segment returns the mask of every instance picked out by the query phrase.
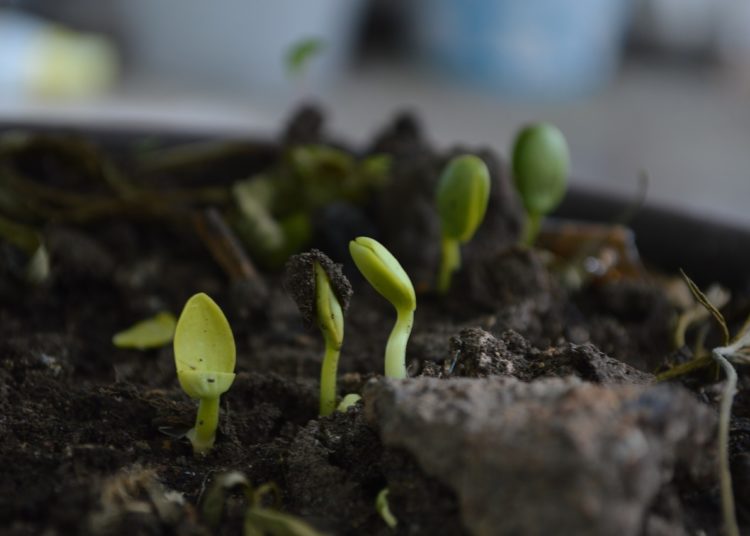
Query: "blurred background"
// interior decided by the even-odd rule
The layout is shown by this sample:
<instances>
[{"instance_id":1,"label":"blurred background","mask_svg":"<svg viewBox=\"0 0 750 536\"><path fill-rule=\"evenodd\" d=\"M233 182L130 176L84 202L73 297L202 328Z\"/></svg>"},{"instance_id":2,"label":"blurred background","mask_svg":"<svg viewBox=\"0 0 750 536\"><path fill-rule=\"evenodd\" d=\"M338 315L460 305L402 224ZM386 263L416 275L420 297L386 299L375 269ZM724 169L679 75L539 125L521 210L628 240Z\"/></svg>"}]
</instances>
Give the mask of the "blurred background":
<instances>
[{"instance_id":1,"label":"blurred background","mask_svg":"<svg viewBox=\"0 0 750 536\"><path fill-rule=\"evenodd\" d=\"M573 156L574 184L635 197L641 169L650 174L648 201L750 226L750 4L747 0L314 0L124 0L104 2L93 0L0 0L0 121L78 124L124 128L151 128L242 135L275 135L291 112L305 101L321 102L327 112L331 132L363 144L399 110L408 109L418 113L430 138L441 147L452 144L487 145L506 155L516 129L528 121L554 121L567 136Z\"/></svg>"}]
</instances>

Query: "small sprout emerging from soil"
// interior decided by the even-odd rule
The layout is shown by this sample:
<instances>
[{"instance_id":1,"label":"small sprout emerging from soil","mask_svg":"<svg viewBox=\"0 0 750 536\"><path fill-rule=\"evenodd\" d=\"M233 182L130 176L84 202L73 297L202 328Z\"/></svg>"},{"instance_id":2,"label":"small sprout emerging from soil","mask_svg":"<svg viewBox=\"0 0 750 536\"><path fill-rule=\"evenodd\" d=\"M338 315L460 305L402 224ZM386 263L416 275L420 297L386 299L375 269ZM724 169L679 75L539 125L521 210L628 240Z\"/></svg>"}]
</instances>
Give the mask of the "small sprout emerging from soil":
<instances>
[{"instance_id":1,"label":"small sprout emerging from soil","mask_svg":"<svg viewBox=\"0 0 750 536\"><path fill-rule=\"evenodd\" d=\"M692 325L700 323L708 319L711 315L710 311L701 303L696 301L694 305L686 309L678 318L675 326L674 339L674 345L676 349L682 348L686 343L686 334L688 330ZM731 295L728 290L715 283L707 289L706 295L706 299L718 309L722 308L729 302Z\"/></svg>"},{"instance_id":2,"label":"small sprout emerging from soil","mask_svg":"<svg viewBox=\"0 0 750 536\"><path fill-rule=\"evenodd\" d=\"M245 513L243 532L244 536L260 536L264 535L279 536L320 536L320 533L301 520L291 515L283 513L277 510L280 496L278 488L274 483L263 484L254 490L247 478L241 472L233 471L219 476L208 490L203 501L202 508L203 517L207 524L215 531L219 530L224 510L224 505L227 493L234 489L241 489L249 506ZM265 495L272 495L274 507L270 508L263 505Z\"/></svg>"},{"instance_id":3,"label":"small sprout emerging from soil","mask_svg":"<svg viewBox=\"0 0 750 536\"><path fill-rule=\"evenodd\" d=\"M303 317L308 325L317 324L322 332L325 343L325 350L320 379L320 415L325 416L330 415L336 408L336 390L337 368L344 335L344 312L348 307L352 291L350 283L341 271L341 266L336 264L319 250L314 249L309 252L291 257L286 265L284 285L297 304Z\"/></svg>"},{"instance_id":4,"label":"small sprout emerging from soil","mask_svg":"<svg viewBox=\"0 0 750 536\"><path fill-rule=\"evenodd\" d=\"M112 340L114 345L119 348L130 348L142 350L162 347L172 342L174 335L177 321L173 314L168 312L162 312L150 318L141 321L133 325L133 326L114 335Z\"/></svg>"},{"instance_id":5,"label":"small sprout emerging from soil","mask_svg":"<svg viewBox=\"0 0 750 536\"><path fill-rule=\"evenodd\" d=\"M350 253L357 267L370 284L385 298L393 305L397 313L397 319L388 341L385 354L385 377L400 378L407 378L406 363L406 348L413 324L414 314L416 307L416 296L411 280L394 256L383 246L372 238L364 237L359 237L350 242Z\"/></svg>"},{"instance_id":6,"label":"small sprout emerging from soil","mask_svg":"<svg viewBox=\"0 0 750 536\"><path fill-rule=\"evenodd\" d=\"M354 393L349 394L345 395L337 407L337 411L342 412L346 412L349 408L354 406L361 400L361 396Z\"/></svg>"},{"instance_id":7,"label":"small sprout emerging from soil","mask_svg":"<svg viewBox=\"0 0 750 536\"><path fill-rule=\"evenodd\" d=\"M382 518L389 528L393 529L397 526L398 522L394 515L390 511L388 503L388 499L389 489L386 487L381 490L376 497L375 506L377 512Z\"/></svg>"},{"instance_id":8,"label":"small sprout emerging from soil","mask_svg":"<svg viewBox=\"0 0 750 536\"><path fill-rule=\"evenodd\" d=\"M230 388L235 377L234 371L236 358L235 342L229 323L219 307L210 297L203 293L198 293L188 300L178 320L174 336L174 350L178 379L183 391L192 398L200 400L195 425L187 434L196 454L206 454L213 446L219 418L219 397Z\"/></svg>"},{"instance_id":9,"label":"small sprout emerging from soil","mask_svg":"<svg viewBox=\"0 0 750 536\"><path fill-rule=\"evenodd\" d=\"M460 246L471 239L484 218L489 200L490 182L489 172L486 165L479 157L472 155L464 155L451 159L442 174L436 191L436 201L441 224L442 241L441 246L442 255L438 281L438 291L443 294L449 291L452 273L461 267Z\"/></svg>"},{"instance_id":10,"label":"small sprout emerging from soil","mask_svg":"<svg viewBox=\"0 0 750 536\"><path fill-rule=\"evenodd\" d=\"M515 184L524 205L527 215L523 239L523 243L529 246L533 244L540 229L543 217L555 209L565 195L568 180L570 156L568 146L564 136L558 128L548 123L536 123L523 128L516 137L512 155L512 165Z\"/></svg>"},{"instance_id":11,"label":"small sprout emerging from soil","mask_svg":"<svg viewBox=\"0 0 750 536\"><path fill-rule=\"evenodd\" d=\"M727 323L724 317L717 307L684 272L680 272L695 300L703 306L713 317L721 329L724 342L723 346L712 349L711 358L698 357L657 377L658 381L684 374L716 362L724 372L726 380L723 390L719 411L718 446L720 490L725 533L729 536L740 536L735 510L735 504L729 458L730 420L733 401L737 388L737 374L732 362L744 365L750 364L750 323L746 323L735 338L731 339Z\"/></svg>"}]
</instances>

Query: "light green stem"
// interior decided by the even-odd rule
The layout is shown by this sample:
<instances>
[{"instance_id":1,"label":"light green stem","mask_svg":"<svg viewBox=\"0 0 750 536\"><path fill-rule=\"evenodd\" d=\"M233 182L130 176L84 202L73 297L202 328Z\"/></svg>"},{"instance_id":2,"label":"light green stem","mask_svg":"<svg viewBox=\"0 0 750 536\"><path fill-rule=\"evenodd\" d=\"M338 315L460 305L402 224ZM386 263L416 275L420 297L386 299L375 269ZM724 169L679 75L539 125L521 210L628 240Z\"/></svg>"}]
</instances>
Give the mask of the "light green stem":
<instances>
[{"instance_id":1,"label":"light green stem","mask_svg":"<svg viewBox=\"0 0 750 536\"><path fill-rule=\"evenodd\" d=\"M326 348L321 370L320 383L320 399L319 412L321 416L326 416L332 414L336 408L336 394L337 370L340 353L340 349L338 349L333 345L326 341Z\"/></svg>"},{"instance_id":2,"label":"light green stem","mask_svg":"<svg viewBox=\"0 0 750 536\"><path fill-rule=\"evenodd\" d=\"M220 397L214 398L206 398L200 399L195 425L196 426L187 433L187 438L191 441L193 448L195 454L206 454L213 446L219 419L219 403Z\"/></svg>"},{"instance_id":3,"label":"light green stem","mask_svg":"<svg viewBox=\"0 0 750 536\"><path fill-rule=\"evenodd\" d=\"M437 289L440 294L446 294L449 290L453 272L459 268L461 263L460 250L460 245L458 241L453 239L443 237L441 244L441 261Z\"/></svg>"},{"instance_id":4,"label":"light green stem","mask_svg":"<svg viewBox=\"0 0 750 536\"><path fill-rule=\"evenodd\" d=\"M388 340L385 353L385 377L392 378L402 379L407 377L406 366L406 348L412 327L414 316L414 310L399 310L397 313L397 319Z\"/></svg>"},{"instance_id":5,"label":"light green stem","mask_svg":"<svg viewBox=\"0 0 750 536\"><path fill-rule=\"evenodd\" d=\"M527 213L527 215L523 232L522 244L529 247L533 246L540 231L543 218L543 215L538 213Z\"/></svg>"}]
</instances>

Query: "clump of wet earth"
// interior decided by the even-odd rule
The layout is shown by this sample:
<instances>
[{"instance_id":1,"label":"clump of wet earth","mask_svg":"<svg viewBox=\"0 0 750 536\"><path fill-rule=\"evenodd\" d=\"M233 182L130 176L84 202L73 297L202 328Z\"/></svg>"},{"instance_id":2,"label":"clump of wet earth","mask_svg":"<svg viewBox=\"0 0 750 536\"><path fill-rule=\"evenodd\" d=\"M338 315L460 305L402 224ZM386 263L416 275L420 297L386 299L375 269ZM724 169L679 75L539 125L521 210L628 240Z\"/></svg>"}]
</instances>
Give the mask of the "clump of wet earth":
<instances>
[{"instance_id":1,"label":"clump of wet earth","mask_svg":"<svg viewBox=\"0 0 750 536\"><path fill-rule=\"evenodd\" d=\"M307 328L276 271L257 271L242 279L229 277L192 231L181 225L117 215L84 224L48 220L41 231L50 253L52 273L40 287L17 281L17 258L3 249L0 299L0 519L3 534L165 534L216 535L201 513L202 498L220 473L239 470L255 485L272 482L280 488L280 508L327 534L608 534L627 535L720 534L722 525L718 490L716 428L720 381L712 374L656 385L653 371L674 361L670 335L677 310L655 278L603 280L574 291L562 285L543 251L516 248L523 217L503 160L484 147L439 151L430 145L412 116L399 116L364 152L389 153L393 161L388 184L365 205L341 204L318 212L312 244L342 265L353 286L339 370L339 394L360 393L364 399L344 412L318 418L318 378L324 343L317 332ZM171 347L142 351L114 348L111 335L162 310L178 313L187 298L198 291L208 292L226 312L237 342L237 380L222 400L220 428L214 449L205 457L196 457L177 431L191 427L196 405L178 387ZM465 252L464 264L446 298L432 294L439 253L439 225L432 201L440 168L458 151L471 151L486 160L493 180L487 219ZM384 347L395 316L389 304L365 283L345 254L347 242L363 228L388 247L411 275L418 293L418 309L408 349L409 380L382 378ZM320 114L308 108L293 120L276 145L252 144L208 171L197 165L183 171L187 181L232 180L267 169L293 144L325 142ZM750 531L750 397L739 394L732 423L731 461L741 523ZM134 141L95 138L126 171L133 169ZM230 494L219 534L239 534L244 502ZM59 159L41 160L30 170L42 180L72 180ZM375 497L385 487L397 527L390 529L375 509ZM182 175L173 171L161 181L180 181ZM740 389L749 382L740 369Z\"/></svg>"}]
</instances>

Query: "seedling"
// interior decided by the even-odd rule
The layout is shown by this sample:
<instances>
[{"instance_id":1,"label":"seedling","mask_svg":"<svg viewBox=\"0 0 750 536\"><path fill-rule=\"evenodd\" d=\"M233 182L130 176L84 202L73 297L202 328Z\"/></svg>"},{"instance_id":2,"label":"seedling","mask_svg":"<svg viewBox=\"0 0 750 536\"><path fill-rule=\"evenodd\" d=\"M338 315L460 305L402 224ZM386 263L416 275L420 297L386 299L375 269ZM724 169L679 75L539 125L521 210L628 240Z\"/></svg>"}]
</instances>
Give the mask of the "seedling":
<instances>
[{"instance_id":1,"label":"seedling","mask_svg":"<svg viewBox=\"0 0 750 536\"><path fill-rule=\"evenodd\" d=\"M191 398L199 400L199 407L194 427L187 434L195 453L205 455L213 446L218 425L220 396L229 389L235 377L234 370L236 358L235 342L228 321L219 307L210 297L203 293L198 293L188 300L178 320L174 336L174 351L178 380L184 392Z\"/></svg>"},{"instance_id":2,"label":"seedling","mask_svg":"<svg viewBox=\"0 0 750 536\"><path fill-rule=\"evenodd\" d=\"M397 520L390 510L388 502L389 489L386 487L381 490L376 497L375 506L376 510L381 517L390 529L394 529L399 524Z\"/></svg>"},{"instance_id":3,"label":"seedling","mask_svg":"<svg viewBox=\"0 0 750 536\"><path fill-rule=\"evenodd\" d=\"M349 408L354 406L361 400L361 396L359 394L352 393L345 395L337 407L337 411L345 413Z\"/></svg>"},{"instance_id":4,"label":"seedling","mask_svg":"<svg viewBox=\"0 0 750 536\"><path fill-rule=\"evenodd\" d=\"M162 347L172 342L176 326L176 320L173 314L168 312L162 312L150 318L140 321L129 328L118 333L113 336L113 344L119 348L132 348L142 350Z\"/></svg>"},{"instance_id":5,"label":"seedling","mask_svg":"<svg viewBox=\"0 0 750 536\"><path fill-rule=\"evenodd\" d=\"M351 285L341 271L341 266L334 263L324 253L314 249L309 252L291 257L287 263L285 273L284 286L295 301L308 325L317 324L322 332L325 343L325 349L320 378L320 415L324 416L332 414L336 408L336 388L337 370L344 334L344 312L347 308L352 292Z\"/></svg>"},{"instance_id":6,"label":"seedling","mask_svg":"<svg viewBox=\"0 0 750 536\"><path fill-rule=\"evenodd\" d=\"M489 200L490 178L488 168L481 159L472 155L463 155L452 159L442 173L436 192L436 202L441 223L441 232L442 236L441 247L442 256L438 278L438 291L443 294L449 290L453 272L461 267L460 246L471 239L484 218Z\"/></svg>"},{"instance_id":7,"label":"seedling","mask_svg":"<svg viewBox=\"0 0 750 536\"><path fill-rule=\"evenodd\" d=\"M520 131L515 140L512 156L512 166L515 184L526 211L526 222L522 242L529 246L533 245L540 229L543 218L558 206L565 194L568 180L570 156L566 140L558 128L548 123L538 123L526 127Z\"/></svg>"},{"instance_id":8,"label":"seedling","mask_svg":"<svg viewBox=\"0 0 750 536\"><path fill-rule=\"evenodd\" d=\"M413 323L416 300L415 292L411 280L394 256L383 246L372 238L364 237L359 237L350 242L350 253L356 265L362 274L375 289L379 293L393 305L397 313L397 319L387 343L385 354L385 376L392 378L406 378L406 348Z\"/></svg>"},{"instance_id":9,"label":"seedling","mask_svg":"<svg viewBox=\"0 0 750 536\"><path fill-rule=\"evenodd\" d=\"M737 336L732 339L725 318L716 306L684 272L681 273L694 298L711 314L721 329L724 344L711 350L711 357L699 356L684 364L657 376L657 380L671 379L714 363L720 366L726 377L719 408L718 447L720 491L725 532L729 536L740 536L735 510L735 504L729 460L730 419L733 401L737 388L737 374L733 364L750 365L750 318L744 325Z\"/></svg>"},{"instance_id":10,"label":"seedling","mask_svg":"<svg viewBox=\"0 0 750 536\"><path fill-rule=\"evenodd\" d=\"M207 524L217 533L221 523L227 493L233 489L240 488L245 496L248 506L245 512L243 531L243 536L321 536L319 532L300 519L288 514L279 511L280 495L278 488L274 483L266 483L254 489L243 473L232 471L219 476L208 490L203 501L202 508L203 517ZM268 507L263 504L267 495L271 496L275 504L274 507Z\"/></svg>"}]
</instances>

